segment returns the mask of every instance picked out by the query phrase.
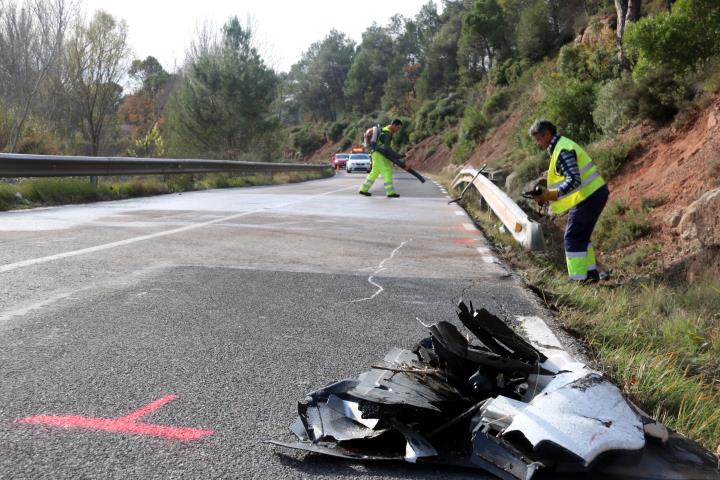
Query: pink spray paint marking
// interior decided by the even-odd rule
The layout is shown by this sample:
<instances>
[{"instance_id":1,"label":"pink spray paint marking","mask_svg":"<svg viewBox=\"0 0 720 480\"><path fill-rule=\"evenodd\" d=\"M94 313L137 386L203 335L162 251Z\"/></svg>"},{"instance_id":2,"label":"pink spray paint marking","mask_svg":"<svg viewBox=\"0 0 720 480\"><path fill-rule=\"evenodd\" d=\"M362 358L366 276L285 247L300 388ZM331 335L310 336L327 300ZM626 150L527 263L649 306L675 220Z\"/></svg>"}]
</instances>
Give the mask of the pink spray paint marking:
<instances>
[{"instance_id":1,"label":"pink spray paint marking","mask_svg":"<svg viewBox=\"0 0 720 480\"><path fill-rule=\"evenodd\" d=\"M43 415L26 417L17 421L20 423L46 425L67 428L80 428L110 432L134 434L169 438L183 441L196 440L213 434L213 430L204 430L185 427L176 427L137 422L140 418L160 408L177 397L176 395L168 395L149 404L125 416L115 419L111 419L77 416L49 416Z\"/></svg>"},{"instance_id":2,"label":"pink spray paint marking","mask_svg":"<svg viewBox=\"0 0 720 480\"><path fill-rule=\"evenodd\" d=\"M478 239L468 238L454 238L450 240L455 244L460 245L469 245L477 243L479 241Z\"/></svg>"}]
</instances>

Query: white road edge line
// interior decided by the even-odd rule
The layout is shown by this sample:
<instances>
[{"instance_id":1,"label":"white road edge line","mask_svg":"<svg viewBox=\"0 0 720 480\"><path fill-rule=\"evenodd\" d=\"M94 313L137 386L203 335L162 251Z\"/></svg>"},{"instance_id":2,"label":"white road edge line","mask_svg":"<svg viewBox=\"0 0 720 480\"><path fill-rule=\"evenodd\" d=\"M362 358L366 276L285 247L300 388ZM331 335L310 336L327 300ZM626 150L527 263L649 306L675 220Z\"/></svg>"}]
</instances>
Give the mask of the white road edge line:
<instances>
[{"instance_id":1,"label":"white road edge line","mask_svg":"<svg viewBox=\"0 0 720 480\"><path fill-rule=\"evenodd\" d=\"M562 344L556 335L552 331L542 318L535 316L516 316L516 319L521 323L522 327L525 332L525 336L528 341L549 357L553 350L557 350L564 351Z\"/></svg>"},{"instance_id":2,"label":"white road edge line","mask_svg":"<svg viewBox=\"0 0 720 480\"><path fill-rule=\"evenodd\" d=\"M384 265L387 261L391 260L400 249L406 244L412 241L411 239L401 243L391 254L390 256L381 261L377 268L368 278L368 282L374 286L378 289L372 296L357 300L353 300L349 303L355 303L374 299L378 295L384 291L384 287L378 284L373 281L373 277L378 274L385 270Z\"/></svg>"},{"instance_id":3,"label":"white road edge line","mask_svg":"<svg viewBox=\"0 0 720 480\"><path fill-rule=\"evenodd\" d=\"M477 231L477 230L473 224L468 223L464 223L463 226L467 231L473 232Z\"/></svg>"},{"instance_id":4,"label":"white road edge line","mask_svg":"<svg viewBox=\"0 0 720 480\"><path fill-rule=\"evenodd\" d=\"M128 239L95 246L38 258L25 260L0 266L0 273L3 273L30 266L76 256L92 253L160 237L171 235L220 223L250 215L264 211L268 211L289 206L354 188L354 187L346 187L321 194L312 196L293 202L287 203L272 207L265 207L196 224L147 235L140 236Z\"/></svg>"}]
</instances>

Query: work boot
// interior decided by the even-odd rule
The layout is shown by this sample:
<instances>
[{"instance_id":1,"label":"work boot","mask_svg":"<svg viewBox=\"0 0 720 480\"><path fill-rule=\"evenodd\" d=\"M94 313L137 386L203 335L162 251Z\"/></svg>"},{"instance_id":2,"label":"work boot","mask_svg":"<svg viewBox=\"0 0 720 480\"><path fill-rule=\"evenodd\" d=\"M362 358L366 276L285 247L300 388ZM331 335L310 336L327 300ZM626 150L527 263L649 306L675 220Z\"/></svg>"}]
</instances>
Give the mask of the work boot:
<instances>
[{"instance_id":1,"label":"work boot","mask_svg":"<svg viewBox=\"0 0 720 480\"><path fill-rule=\"evenodd\" d=\"M389 194L388 193L387 198L400 198L400 195L396 193L392 193L394 194Z\"/></svg>"},{"instance_id":2,"label":"work boot","mask_svg":"<svg viewBox=\"0 0 720 480\"><path fill-rule=\"evenodd\" d=\"M362 195L369 197L373 195L370 192L362 191L357 192L361 195Z\"/></svg>"},{"instance_id":3,"label":"work boot","mask_svg":"<svg viewBox=\"0 0 720 480\"><path fill-rule=\"evenodd\" d=\"M601 278L600 273L596 270L591 270L587 272L587 278L586 282L589 283L595 283L599 282Z\"/></svg>"}]
</instances>

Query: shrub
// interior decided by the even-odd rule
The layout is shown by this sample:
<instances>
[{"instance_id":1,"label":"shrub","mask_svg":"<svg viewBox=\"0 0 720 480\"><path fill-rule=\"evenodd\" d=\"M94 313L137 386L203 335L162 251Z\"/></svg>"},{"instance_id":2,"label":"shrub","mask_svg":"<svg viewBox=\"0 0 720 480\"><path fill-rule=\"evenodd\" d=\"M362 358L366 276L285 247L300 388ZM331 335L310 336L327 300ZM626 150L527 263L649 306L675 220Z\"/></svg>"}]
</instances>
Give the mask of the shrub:
<instances>
[{"instance_id":1,"label":"shrub","mask_svg":"<svg viewBox=\"0 0 720 480\"><path fill-rule=\"evenodd\" d=\"M0 184L0 211L8 210L15 207L18 199L15 195L16 189L11 186L7 185Z\"/></svg>"},{"instance_id":2,"label":"shrub","mask_svg":"<svg viewBox=\"0 0 720 480\"><path fill-rule=\"evenodd\" d=\"M334 122L328 127L327 132L327 136L331 141L336 142L341 139L344 131L348 125L346 122Z\"/></svg>"},{"instance_id":3,"label":"shrub","mask_svg":"<svg viewBox=\"0 0 720 480\"><path fill-rule=\"evenodd\" d=\"M99 199L98 190L86 179L72 179L65 178L61 179L39 179L24 183L19 186L19 190L23 197L36 202L45 204L75 203L95 200Z\"/></svg>"},{"instance_id":4,"label":"shrub","mask_svg":"<svg viewBox=\"0 0 720 480\"><path fill-rule=\"evenodd\" d=\"M536 179L544 173L549 168L549 157L544 153L539 153L525 158L515 170L517 177L517 183L521 185Z\"/></svg>"},{"instance_id":5,"label":"shrub","mask_svg":"<svg viewBox=\"0 0 720 480\"><path fill-rule=\"evenodd\" d=\"M645 18L628 26L623 40L627 54L635 63L633 74L636 79L642 78L660 69L665 69L678 74L687 73L720 52L720 4L715 0L678 0L673 6L672 12L663 12L657 15Z\"/></svg>"},{"instance_id":6,"label":"shrub","mask_svg":"<svg viewBox=\"0 0 720 480\"><path fill-rule=\"evenodd\" d=\"M294 128L291 134L292 145L300 151L303 156L307 155L321 147L324 141L321 135L312 130L305 128L296 130Z\"/></svg>"},{"instance_id":7,"label":"shrub","mask_svg":"<svg viewBox=\"0 0 720 480\"><path fill-rule=\"evenodd\" d=\"M658 196L656 197L647 197L641 199L641 209L649 211L663 205L667 202L667 198L662 196Z\"/></svg>"},{"instance_id":8,"label":"shrub","mask_svg":"<svg viewBox=\"0 0 720 480\"><path fill-rule=\"evenodd\" d=\"M606 136L610 136L614 135L629 123L637 108L631 96L636 87L629 75L621 78L609 81L602 85L597 92L596 105L592 113L594 122Z\"/></svg>"},{"instance_id":9,"label":"shrub","mask_svg":"<svg viewBox=\"0 0 720 480\"><path fill-rule=\"evenodd\" d=\"M475 143L468 139L463 136L456 144L452 152L452 162L457 165L463 164L472 155L475 145Z\"/></svg>"},{"instance_id":10,"label":"shrub","mask_svg":"<svg viewBox=\"0 0 720 480\"><path fill-rule=\"evenodd\" d=\"M352 145L352 140L349 138L344 138L340 146L341 151L342 150L346 150L349 149Z\"/></svg>"},{"instance_id":11,"label":"shrub","mask_svg":"<svg viewBox=\"0 0 720 480\"><path fill-rule=\"evenodd\" d=\"M444 134L443 139L444 143L446 144L448 148L452 149L455 144L457 143L458 139L459 136L457 131L455 130L450 130Z\"/></svg>"},{"instance_id":12,"label":"shrub","mask_svg":"<svg viewBox=\"0 0 720 480\"><path fill-rule=\"evenodd\" d=\"M648 257L660 251L660 247L655 244L649 244L645 245L642 245L635 248L628 254L623 257L620 261L619 266L624 269L634 269L647 264Z\"/></svg>"},{"instance_id":13,"label":"shrub","mask_svg":"<svg viewBox=\"0 0 720 480\"><path fill-rule=\"evenodd\" d=\"M708 71L703 81L703 87L704 91L710 94L720 93L720 56L716 56L709 64L708 67Z\"/></svg>"},{"instance_id":14,"label":"shrub","mask_svg":"<svg viewBox=\"0 0 720 480\"><path fill-rule=\"evenodd\" d=\"M598 167L602 175L606 180L615 176L621 169L628 160L628 154L637 143L637 139L632 139L622 142L616 142L609 145L605 144L601 145L597 144L591 145L586 149L588 153Z\"/></svg>"},{"instance_id":15,"label":"shrub","mask_svg":"<svg viewBox=\"0 0 720 480\"><path fill-rule=\"evenodd\" d=\"M465 136L474 141L480 141L488 129L489 123L486 116L480 111L473 106L469 106L464 111L462 123L462 128Z\"/></svg>"},{"instance_id":16,"label":"shrub","mask_svg":"<svg viewBox=\"0 0 720 480\"><path fill-rule=\"evenodd\" d=\"M650 232L650 224L646 212L640 209L630 208L627 203L617 200L609 203L603 212L598 222L598 226L595 230L595 236L596 242L599 248L604 251L612 251L627 246L635 240L644 236Z\"/></svg>"},{"instance_id":17,"label":"shrub","mask_svg":"<svg viewBox=\"0 0 720 480\"><path fill-rule=\"evenodd\" d=\"M563 76L580 80L592 80L596 82L616 78L620 70L620 64L617 58L614 38L609 34L602 37L600 42L588 45L571 43L562 47L558 55L558 70Z\"/></svg>"},{"instance_id":18,"label":"shrub","mask_svg":"<svg viewBox=\"0 0 720 480\"><path fill-rule=\"evenodd\" d=\"M510 104L512 98L510 91L504 89L500 89L485 100L482 111L485 117L489 119L493 119L500 113L506 110Z\"/></svg>"},{"instance_id":19,"label":"shrub","mask_svg":"<svg viewBox=\"0 0 720 480\"><path fill-rule=\"evenodd\" d=\"M508 59L496 65L490 72L490 79L495 85L502 86L512 85L519 80L530 65L528 61L524 59Z\"/></svg>"},{"instance_id":20,"label":"shrub","mask_svg":"<svg viewBox=\"0 0 720 480\"><path fill-rule=\"evenodd\" d=\"M414 126L413 132L409 134L408 141L416 142L428 137L432 134L456 125L458 122L458 116L463 112L465 103L463 97L457 94L453 94L433 102L425 102L416 114L412 123Z\"/></svg>"},{"instance_id":21,"label":"shrub","mask_svg":"<svg viewBox=\"0 0 720 480\"><path fill-rule=\"evenodd\" d=\"M437 150L437 146L431 146L431 147L427 149L425 153L424 152L423 161L424 161L431 157Z\"/></svg>"},{"instance_id":22,"label":"shrub","mask_svg":"<svg viewBox=\"0 0 720 480\"><path fill-rule=\"evenodd\" d=\"M546 80L543 85L546 95L542 102L540 109L543 116L553 121L564 134L579 142L587 142L593 137L597 130L593 120L592 113L595 107L596 96L594 83L590 81L582 81L574 79L565 80L552 78Z\"/></svg>"},{"instance_id":23,"label":"shrub","mask_svg":"<svg viewBox=\"0 0 720 480\"><path fill-rule=\"evenodd\" d=\"M641 79L630 93L630 104L635 110L637 116L659 122L666 122L672 119L679 110L679 106L687 94L687 87L682 84L669 71L659 70L649 74Z\"/></svg>"}]
</instances>

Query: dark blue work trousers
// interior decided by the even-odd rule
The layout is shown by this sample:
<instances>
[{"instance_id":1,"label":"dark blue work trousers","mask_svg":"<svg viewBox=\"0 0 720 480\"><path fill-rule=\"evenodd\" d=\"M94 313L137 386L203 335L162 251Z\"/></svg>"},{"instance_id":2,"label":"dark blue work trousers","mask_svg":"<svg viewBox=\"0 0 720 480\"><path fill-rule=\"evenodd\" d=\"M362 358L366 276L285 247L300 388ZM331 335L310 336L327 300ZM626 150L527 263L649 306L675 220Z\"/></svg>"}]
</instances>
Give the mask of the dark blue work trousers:
<instances>
[{"instance_id":1,"label":"dark blue work trousers","mask_svg":"<svg viewBox=\"0 0 720 480\"><path fill-rule=\"evenodd\" d=\"M579 204L570 209L564 237L564 246L566 252L587 252L590 244L591 235L600 216L609 198L609 190L606 184Z\"/></svg>"}]
</instances>

